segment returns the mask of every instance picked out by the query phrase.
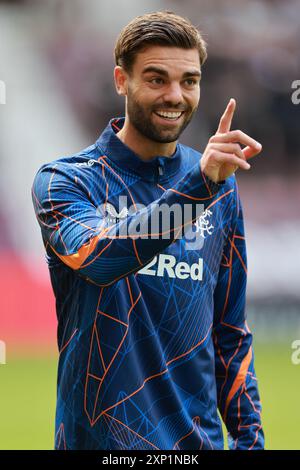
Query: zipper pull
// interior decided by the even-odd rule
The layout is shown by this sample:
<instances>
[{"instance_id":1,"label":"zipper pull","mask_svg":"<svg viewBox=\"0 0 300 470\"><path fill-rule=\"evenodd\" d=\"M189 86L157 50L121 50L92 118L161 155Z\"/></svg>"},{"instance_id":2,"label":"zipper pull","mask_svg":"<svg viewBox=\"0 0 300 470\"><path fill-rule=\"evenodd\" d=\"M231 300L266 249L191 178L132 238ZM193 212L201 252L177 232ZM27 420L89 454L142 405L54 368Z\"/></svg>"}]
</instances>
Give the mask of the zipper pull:
<instances>
[{"instance_id":1,"label":"zipper pull","mask_svg":"<svg viewBox=\"0 0 300 470\"><path fill-rule=\"evenodd\" d=\"M161 176L164 174L163 168L160 164L158 167L158 171L160 177Z\"/></svg>"}]
</instances>

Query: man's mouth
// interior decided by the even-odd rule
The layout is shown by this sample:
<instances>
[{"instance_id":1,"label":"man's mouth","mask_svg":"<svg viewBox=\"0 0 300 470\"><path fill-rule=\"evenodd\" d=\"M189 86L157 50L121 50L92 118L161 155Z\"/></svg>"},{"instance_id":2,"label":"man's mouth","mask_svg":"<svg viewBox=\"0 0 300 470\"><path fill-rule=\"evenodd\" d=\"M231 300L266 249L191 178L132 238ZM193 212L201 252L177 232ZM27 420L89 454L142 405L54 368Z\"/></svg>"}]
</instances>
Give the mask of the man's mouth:
<instances>
[{"instance_id":1,"label":"man's mouth","mask_svg":"<svg viewBox=\"0 0 300 470\"><path fill-rule=\"evenodd\" d=\"M175 121L179 119L180 119L184 112L184 111L175 112L161 111L154 111L154 115L155 114L161 118L166 120L169 121Z\"/></svg>"}]
</instances>

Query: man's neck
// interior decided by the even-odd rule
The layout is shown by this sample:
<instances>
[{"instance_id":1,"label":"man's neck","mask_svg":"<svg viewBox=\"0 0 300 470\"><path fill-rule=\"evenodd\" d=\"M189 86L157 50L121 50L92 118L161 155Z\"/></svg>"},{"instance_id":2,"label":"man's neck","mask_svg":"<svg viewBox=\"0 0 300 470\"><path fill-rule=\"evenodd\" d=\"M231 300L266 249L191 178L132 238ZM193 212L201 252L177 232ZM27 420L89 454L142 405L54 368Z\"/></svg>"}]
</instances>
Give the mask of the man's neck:
<instances>
[{"instance_id":1,"label":"man's neck","mask_svg":"<svg viewBox=\"0 0 300 470\"><path fill-rule=\"evenodd\" d=\"M170 157L175 153L177 141L169 143L159 143L151 140L147 138L137 131L130 123L126 117L123 127L116 135L119 139L128 147L132 150L144 161L149 161L156 156L163 156Z\"/></svg>"}]
</instances>

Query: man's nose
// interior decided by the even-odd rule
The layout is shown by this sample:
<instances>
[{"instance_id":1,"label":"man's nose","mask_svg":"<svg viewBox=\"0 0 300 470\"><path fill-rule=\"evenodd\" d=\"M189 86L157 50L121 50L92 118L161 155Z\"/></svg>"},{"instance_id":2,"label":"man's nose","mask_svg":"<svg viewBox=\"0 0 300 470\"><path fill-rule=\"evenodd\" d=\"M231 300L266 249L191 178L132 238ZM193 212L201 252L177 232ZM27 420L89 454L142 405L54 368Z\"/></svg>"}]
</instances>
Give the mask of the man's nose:
<instances>
[{"instance_id":1,"label":"man's nose","mask_svg":"<svg viewBox=\"0 0 300 470\"><path fill-rule=\"evenodd\" d=\"M173 83L170 83L167 89L165 90L164 97L165 102L167 102L173 105L177 105L183 102L182 90L181 87L180 83L175 82L171 82Z\"/></svg>"}]
</instances>

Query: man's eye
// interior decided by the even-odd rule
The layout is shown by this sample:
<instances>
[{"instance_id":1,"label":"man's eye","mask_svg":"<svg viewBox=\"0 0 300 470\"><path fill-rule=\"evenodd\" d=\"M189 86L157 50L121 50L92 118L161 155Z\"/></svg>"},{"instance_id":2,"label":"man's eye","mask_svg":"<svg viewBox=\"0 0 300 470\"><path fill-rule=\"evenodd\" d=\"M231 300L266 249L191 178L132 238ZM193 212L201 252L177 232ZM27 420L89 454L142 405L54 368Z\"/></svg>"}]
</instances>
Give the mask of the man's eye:
<instances>
[{"instance_id":1,"label":"man's eye","mask_svg":"<svg viewBox=\"0 0 300 470\"><path fill-rule=\"evenodd\" d=\"M197 84L197 81L194 79L186 79L185 82L188 86L192 86Z\"/></svg>"},{"instance_id":2,"label":"man's eye","mask_svg":"<svg viewBox=\"0 0 300 470\"><path fill-rule=\"evenodd\" d=\"M163 79L158 77L151 79L150 82L156 85L159 85L163 83Z\"/></svg>"}]
</instances>

